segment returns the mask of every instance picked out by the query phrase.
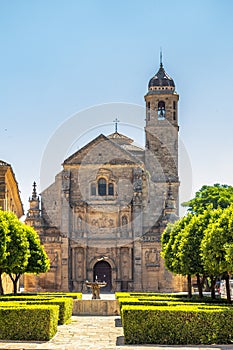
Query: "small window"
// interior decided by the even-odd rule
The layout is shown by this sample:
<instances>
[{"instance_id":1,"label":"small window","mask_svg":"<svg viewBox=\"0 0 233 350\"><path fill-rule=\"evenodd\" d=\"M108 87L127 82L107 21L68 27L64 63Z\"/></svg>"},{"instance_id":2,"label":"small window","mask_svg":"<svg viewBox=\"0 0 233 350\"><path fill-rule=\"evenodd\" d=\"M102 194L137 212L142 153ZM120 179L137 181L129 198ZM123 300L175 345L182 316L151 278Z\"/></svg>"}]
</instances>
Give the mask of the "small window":
<instances>
[{"instance_id":1,"label":"small window","mask_svg":"<svg viewBox=\"0 0 233 350\"><path fill-rule=\"evenodd\" d=\"M150 109L150 102L147 103L147 108Z\"/></svg>"},{"instance_id":2,"label":"small window","mask_svg":"<svg viewBox=\"0 0 233 350\"><path fill-rule=\"evenodd\" d=\"M114 185L111 183L109 183L108 186L108 195L114 195Z\"/></svg>"},{"instance_id":3,"label":"small window","mask_svg":"<svg viewBox=\"0 0 233 350\"><path fill-rule=\"evenodd\" d=\"M93 183L91 185L91 195L94 196L96 195L96 185L97 184Z\"/></svg>"},{"instance_id":4,"label":"small window","mask_svg":"<svg viewBox=\"0 0 233 350\"><path fill-rule=\"evenodd\" d=\"M163 101L159 101L158 104L158 119L161 120L165 119L166 112L165 107L165 102Z\"/></svg>"},{"instance_id":5,"label":"small window","mask_svg":"<svg viewBox=\"0 0 233 350\"><path fill-rule=\"evenodd\" d=\"M104 178L100 178L102 179L99 179L98 184L98 194L102 196L106 195L106 180Z\"/></svg>"},{"instance_id":6,"label":"small window","mask_svg":"<svg viewBox=\"0 0 233 350\"><path fill-rule=\"evenodd\" d=\"M176 101L173 101L173 109L176 109Z\"/></svg>"},{"instance_id":7,"label":"small window","mask_svg":"<svg viewBox=\"0 0 233 350\"><path fill-rule=\"evenodd\" d=\"M176 112L174 110L173 115L173 120L176 120Z\"/></svg>"}]
</instances>

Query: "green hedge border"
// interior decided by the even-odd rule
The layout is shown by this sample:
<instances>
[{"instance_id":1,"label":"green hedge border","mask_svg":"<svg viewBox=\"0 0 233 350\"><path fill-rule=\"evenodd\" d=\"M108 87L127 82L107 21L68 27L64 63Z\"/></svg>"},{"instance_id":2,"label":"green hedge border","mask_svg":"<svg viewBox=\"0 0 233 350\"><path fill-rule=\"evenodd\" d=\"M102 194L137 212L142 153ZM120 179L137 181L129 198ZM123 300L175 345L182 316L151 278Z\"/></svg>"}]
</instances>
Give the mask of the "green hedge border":
<instances>
[{"instance_id":1,"label":"green hedge border","mask_svg":"<svg viewBox=\"0 0 233 350\"><path fill-rule=\"evenodd\" d=\"M232 329L233 319L233 308L215 307L211 308L205 307L200 308L192 306L186 307L186 305L173 307L145 306L128 306L126 305L122 307L122 315L125 340L125 344L152 344L175 345L186 345L190 344L194 345L201 344L228 344L233 342L233 333Z\"/></svg>"},{"instance_id":2,"label":"green hedge border","mask_svg":"<svg viewBox=\"0 0 233 350\"><path fill-rule=\"evenodd\" d=\"M41 306L33 305L32 306L26 305L25 306L19 305L20 306L15 305L14 307L0 307L0 340L25 340L48 341L55 335L57 331L59 308L57 305L39 305Z\"/></svg>"},{"instance_id":3,"label":"green hedge border","mask_svg":"<svg viewBox=\"0 0 233 350\"><path fill-rule=\"evenodd\" d=\"M73 299L69 298L63 298L43 299L39 299L23 298L17 298L17 300L13 300L10 298L4 301L3 302L0 298L0 308L5 307L15 308L14 307L14 306L21 307L19 306L32 305L58 305L59 307L59 315L58 324L64 324L69 321L72 315L73 305Z\"/></svg>"}]
</instances>

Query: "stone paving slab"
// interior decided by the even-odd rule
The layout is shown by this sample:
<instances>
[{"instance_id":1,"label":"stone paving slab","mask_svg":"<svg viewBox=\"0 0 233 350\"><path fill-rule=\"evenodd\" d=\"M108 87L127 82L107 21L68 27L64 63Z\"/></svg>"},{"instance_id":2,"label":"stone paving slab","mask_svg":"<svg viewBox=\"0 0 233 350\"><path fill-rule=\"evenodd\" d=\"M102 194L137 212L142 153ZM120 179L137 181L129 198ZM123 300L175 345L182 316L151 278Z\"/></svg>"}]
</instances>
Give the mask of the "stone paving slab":
<instances>
[{"instance_id":1,"label":"stone paving slab","mask_svg":"<svg viewBox=\"0 0 233 350\"><path fill-rule=\"evenodd\" d=\"M123 329L120 325L120 318L113 316L72 316L71 324L58 326L58 331L54 338L47 342L2 341L0 341L0 350L6 349L13 350L29 350L33 349L42 350L50 350L54 349L59 350L119 350L131 350L135 349L144 350L152 349L157 350L182 350L220 350L233 349L233 345L215 346L184 346L138 345L124 345Z\"/></svg>"}]
</instances>

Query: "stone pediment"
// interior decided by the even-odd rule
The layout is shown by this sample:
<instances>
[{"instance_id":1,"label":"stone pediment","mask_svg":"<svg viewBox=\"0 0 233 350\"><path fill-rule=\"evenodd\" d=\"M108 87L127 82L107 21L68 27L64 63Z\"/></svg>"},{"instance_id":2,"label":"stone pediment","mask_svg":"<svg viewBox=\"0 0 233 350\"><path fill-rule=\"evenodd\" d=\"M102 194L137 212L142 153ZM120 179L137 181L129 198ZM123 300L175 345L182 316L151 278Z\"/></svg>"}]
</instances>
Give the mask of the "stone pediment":
<instances>
[{"instance_id":1,"label":"stone pediment","mask_svg":"<svg viewBox=\"0 0 233 350\"><path fill-rule=\"evenodd\" d=\"M63 166L80 164L85 165L90 164L94 165L95 164L138 164L143 162L139 159L128 151L122 148L121 146L102 134L99 135L99 136L90 142L72 155L64 161Z\"/></svg>"},{"instance_id":2,"label":"stone pediment","mask_svg":"<svg viewBox=\"0 0 233 350\"><path fill-rule=\"evenodd\" d=\"M131 144L135 141L134 140L124 135L117 132L115 132L113 133L109 135L108 134L108 139L110 139L119 144Z\"/></svg>"}]
</instances>

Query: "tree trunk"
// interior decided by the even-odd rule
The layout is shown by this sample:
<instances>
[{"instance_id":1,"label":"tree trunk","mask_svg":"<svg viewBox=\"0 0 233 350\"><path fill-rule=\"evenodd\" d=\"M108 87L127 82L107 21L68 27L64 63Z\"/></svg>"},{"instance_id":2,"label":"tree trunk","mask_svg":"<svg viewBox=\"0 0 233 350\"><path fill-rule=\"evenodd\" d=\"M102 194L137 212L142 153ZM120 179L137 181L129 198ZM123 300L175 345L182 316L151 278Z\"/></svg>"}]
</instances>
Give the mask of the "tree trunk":
<instances>
[{"instance_id":1,"label":"tree trunk","mask_svg":"<svg viewBox=\"0 0 233 350\"><path fill-rule=\"evenodd\" d=\"M216 277L212 276L210 276L211 282L211 297L212 299L216 299L215 291Z\"/></svg>"},{"instance_id":2,"label":"tree trunk","mask_svg":"<svg viewBox=\"0 0 233 350\"><path fill-rule=\"evenodd\" d=\"M227 300L229 304L231 304L231 300L230 287L229 279L229 275L228 274L225 276L226 284L226 288Z\"/></svg>"},{"instance_id":3,"label":"tree trunk","mask_svg":"<svg viewBox=\"0 0 233 350\"><path fill-rule=\"evenodd\" d=\"M4 295L3 283L2 282L2 272L0 269L0 295Z\"/></svg>"},{"instance_id":4,"label":"tree trunk","mask_svg":"<svg viewBox=\"0 0 233 350\"><path fill-rule=\"evenodd\" d=\"M187 275L188 289L188 297L191 298L192 296L192 292L191 279L191 275Z\"/></svg>"},{"instance_id":5,"label":"tree trunk","mask_svg":"<svg viewBox=\"0 0 233 350\"><path fill-rule=\"evenodd\" d=\"M197 277L197 281L199 296L199 298L203 298L203 286L202 288L203 284L202 281L201 281L199 273L195 276Z\"/></svg>"},{"instance_id":6,"label":"tree trunk","mask_svg":"<svg viewBox=\"0 0 233 350\"><path fill-rule=\"evenodd\" d=\"M12 274L9 274L10 277L13 283L13 291L14 295L17 295L17 284L19 279L21 275L22 274L15 274L15 279Z\"/></svg>"}]
</instances>

